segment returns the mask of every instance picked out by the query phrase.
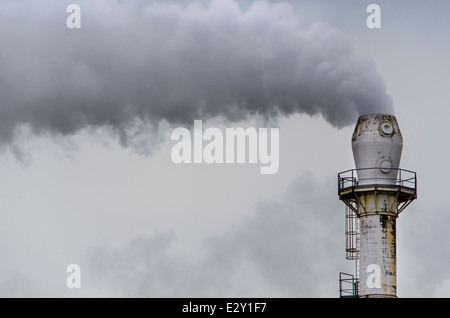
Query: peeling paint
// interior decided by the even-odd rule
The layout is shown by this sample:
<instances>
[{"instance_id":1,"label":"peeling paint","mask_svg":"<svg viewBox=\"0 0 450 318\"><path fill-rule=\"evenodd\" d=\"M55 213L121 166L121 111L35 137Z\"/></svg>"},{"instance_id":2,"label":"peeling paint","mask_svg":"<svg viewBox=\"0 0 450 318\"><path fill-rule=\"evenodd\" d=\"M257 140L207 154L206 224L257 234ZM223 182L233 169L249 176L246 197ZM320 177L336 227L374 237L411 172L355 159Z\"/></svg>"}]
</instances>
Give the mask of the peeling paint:
<instances>
[{"instance_id":1,"label":"peeling paint","mask_svg":"<svg viewBox=\"0 0 450 318\"><path fill-rule=\"evenodd\" d=\"M360 217L360 266L361 270L360 275L360 295L364 297L382 295L387 296L396 297L396 241L395 237L396 227L396 218L390 215L377 215L373 214ZM382 274L380 278L381 284L380 288L370 288L366 281L370 274L366 270L371 264L375 264L379 266Z\"/></svg>"},{"instance_id":2,"label":"peeling paint","mask_svg":"<svg viewBox=\"0 0 450 318\"><path fill-rule=\"evenodd\" d=\"M397 182L399 178L399 168L403 144L402 136L395 116L386 114L373 114L359 116L352 138L352 147L356 168L356 178L351 169L351 187L345 188L339 194L341 200L356 213L359 223L359 297L397 297L396 240L396 220L400 211L410 202L416 198L415 173L414 173L414 184L407 189ZM375 266L380 269L380 283L375 286L370 282L372 272L367 270ZM341 178L338 185L341 186Z\"/></svg>"},{"instance_id":3,"label":"peeling paint","mask_svg":"<svg viewBox=\"0 0 450 318\"><path fill-rule=\"evenodd\" d=\"M392 192L380 190L377 186L372 191L368 189L359 193L358 210L360 229L360 294L363 297L396 297L396 221L398 209L398 197ZM361 115L357 122L352 138L352 147L357 169L370 168L365 170L358 170L359 185L395 185L397 177L397 170L390 169L382 164L389 160L392 168L398 168L400 161L403 144L402 136L395 116L384 114ZM366 270L373 263L381 268L380 288L369 287L367 280L370 274Z\"/></svg>"}]
</instances>

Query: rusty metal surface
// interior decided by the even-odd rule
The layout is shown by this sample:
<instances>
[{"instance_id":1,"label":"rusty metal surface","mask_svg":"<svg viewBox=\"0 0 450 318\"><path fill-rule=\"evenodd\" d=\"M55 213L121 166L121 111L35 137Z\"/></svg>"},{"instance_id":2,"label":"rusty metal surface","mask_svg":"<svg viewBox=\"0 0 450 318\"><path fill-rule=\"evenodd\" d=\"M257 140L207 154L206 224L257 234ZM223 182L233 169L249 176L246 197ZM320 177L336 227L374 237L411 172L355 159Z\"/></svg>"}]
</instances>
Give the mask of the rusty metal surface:
<instances>
[{"instance_id":1,"label":"rusty metal surface","mask_svg":"<svg viewBox=\"0 0 450 318\"><path fill-rule=\"evenodd\" d=\"M359 222L359 297L397 297L396 240L396 219L401 211L416 198L416 181L414 172L414 178L406 181L413 180L413 185L407 187L398 175L401 170L399 168L403 144L402 135L395 116L386 114L372 114L359 116L352 138L352 147L356 168L357 177L354 173L352 168L350 178L341 176L349 171L341 173L338 177L339 198L357 215ZM368 270L375 265L379 270L379 285L370 284L373 272Z\"/></svg>"},{"instance_id":2,"label":"rusty metal surface","mask_svg":"<svg viewBox=\"0 0 450 318\"><path fill-rule=\"evenodd\" d=\"M398 136L402 137L402 136L396 117L392 115L386 114L371 114L367 115L361 115L358 119L352 137L352 141L355 141L358 136L369 133L376 135L380 135L382 137L386 137L379 128L381 123L388 123L393 127L393 132L390 138L395 138L393 137Z\"/></svg>"},{"instance_id":3,"label":"rusty metal surface","mask_svg":"<svg viewBox=\"0 0 450 318\"><path fill-rule=\"evenodd\" d=\"M397 172L394 168L399 168L403 144L403 139L395 115L375 114L373 115L364 115L359 117L352 138L352 148L356 167L358 169L358 175L361 184L368 183L375 179L385 179L386 184L394 183L397 178ZM389 126L388 133L383 132L383 126ZM364 168L378 168L371 170L361 170Z\"/></svg>"},{"instance_id":4,"label":"rusty metal surface","mask_svg":"<svg viewBox=\"0 0 450 318\"><path fill-rule=\"evenodd\" d=\"M397 284L396 275L396 215L392 213L370 211L372 212L364 214L359 218L360 224L360 295L365 297L370 296L385 296L396 297L396 288ZM375 288L369 285L367 281L372 273L366 270L373 264L380 266L380 288Z\"/></svg>"}]
</instances>

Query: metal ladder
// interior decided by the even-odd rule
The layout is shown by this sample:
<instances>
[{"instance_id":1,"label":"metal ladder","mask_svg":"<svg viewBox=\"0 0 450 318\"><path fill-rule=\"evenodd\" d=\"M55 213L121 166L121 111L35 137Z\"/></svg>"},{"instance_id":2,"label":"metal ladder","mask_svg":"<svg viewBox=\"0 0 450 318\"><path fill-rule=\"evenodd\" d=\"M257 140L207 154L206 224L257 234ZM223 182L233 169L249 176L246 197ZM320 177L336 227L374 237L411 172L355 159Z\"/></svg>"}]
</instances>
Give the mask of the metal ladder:
<instances>
[{"instance_id":1,"label":"metal ladder","mask_svg":"<svg viewBox=\"0 0 450 318\"><path fill-rule=\"evenodd\" d=\"M355 274L356 286L358 287L360 270L359 265L359 219L354 211L347 206L346 205L345 218L345 223L346 259L355 261ZM359 292L358 288L357 288L356 292Z\"/></svg>"}]
</instances>

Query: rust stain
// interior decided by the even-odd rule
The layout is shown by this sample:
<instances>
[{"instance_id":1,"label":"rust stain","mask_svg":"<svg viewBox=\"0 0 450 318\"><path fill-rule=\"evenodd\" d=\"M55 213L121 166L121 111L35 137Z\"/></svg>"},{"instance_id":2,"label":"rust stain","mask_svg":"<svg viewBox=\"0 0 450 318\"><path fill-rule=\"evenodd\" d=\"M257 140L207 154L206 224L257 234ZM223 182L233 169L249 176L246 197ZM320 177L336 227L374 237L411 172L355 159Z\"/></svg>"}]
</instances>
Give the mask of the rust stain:
<instances>
[{"instance_id":1,"label":"rust stain","mask_svg":"<svg viewBox=\"0 0 450 318\"><path fill-rule=\"evenodd\" d=\"M398 125L395 115L381 114L372 114L370 115L362 115L358 118L352 137L352 142L354 142L358 136L360 136L369 131L376 133L383 137L387 137L386 135L383 135L378 126L383 123L389 123L393 128L393 133L389 137L393 141L393 136L402 136L400 131Z\"/></svg>"}]
</instances>

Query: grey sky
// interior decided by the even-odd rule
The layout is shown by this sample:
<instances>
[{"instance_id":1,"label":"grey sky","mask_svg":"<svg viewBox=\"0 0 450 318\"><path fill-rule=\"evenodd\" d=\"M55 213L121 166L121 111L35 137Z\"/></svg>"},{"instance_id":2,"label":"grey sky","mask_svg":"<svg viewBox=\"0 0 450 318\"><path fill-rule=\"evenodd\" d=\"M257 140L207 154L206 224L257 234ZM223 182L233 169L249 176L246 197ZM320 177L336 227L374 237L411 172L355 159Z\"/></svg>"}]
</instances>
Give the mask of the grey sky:
<instances>
[{"instance_id":1,"label":"grey sky","mask_svg":"<svg viewBox=\"0 0 450 318\"><path fill-rule=\"evenodd\" d=\"M161 117L175 123L180 119L166 109L171 105L186 116L183 125L189 125L193 119L204 119L207 125L222 127L258 126L263 123L256 117L245 117L248 110L265 106L271 116L269 104L279 102L279 96L238 81L229 86L222 85L222 77L208 69L195 73L198 78L183 77L194 65L178 61L178 69L167 73L160 65L169 57L146 58L142 48L154 49L156 41L163 41L156 22L133 21L129 18L153 12L138 9L151 1L137 1L125 11L105 10L112 1L78 1L82 7L82 29L69 31L65 25L67 1L25 1L18 5L13 0L0 3L0 91L1 175L0 296L162 296L231 296L337 297L338 271L353 271L353 263L344 259L344 204L337 199L336 173L353 167L350 142L356 111L345 108L326 110L340 117L331 123L349 125L338 129L318 115L298 114L306 109L287 106L289 116L281 116L269 125L280 127L280 171L275 175L261 176L256 165L174 165L170 158L170 128L167 122L157 123ZM448 135L450 64L448 1L377 1L382 10L382 29L372 30L365 26L366 6L374 1L289 1L293 7L288 17L298 22L298 27L277 33L277 37L308 29L314 22L321 21L345 34L344 44L327 39L319 43L318 55L332 59L337 47L352 48L350 56L367 59L375 64L362 68L348 67L349 72L375 74L380 85L371 92L375 97L386 88L393 104L404 139L401 167L418 171L419 197L398 219L398 296L403 297L450 296L449 251L447 228L450 208L446 199L449 151L445 141ZM148 91L143 83L153 83L155 76L166 80L161 87L171 87L176 102L170 103L171 95L160 94L161 103L145 104L156 92ZM66 265L78 263L82 270L82 289L73 291L66 287ZM317 82L310 82L332 101L343 96L332 92L333 84L319 77ZM233 108L224 89L252 101L254 107ZM252 59L245 55L242 60L225 65L227 76L253 70L237 67ZM296 82L287 80L295 86L285 92L293 98L306 98L310 92ZM199 118L195 102L184 102L186 96L204 99L205 118ZM211 48L230 49L226 44L212 41L213 45L200 49L199 54L209 55ZM194 54L189 41L181 36L179 48ZM282 77L291 64L272 64ZM302 46L295 43L284 52L289 56ZM272 46L260 51L256 54L279 52ZM221 56L211 59L212 71L216 68ZM253 1L242 1L239 6L245 11ZM142 67L148 64L155 71L148 75ZM189 1L167 2L186 6ZM214 20L217 27L231 24ZM193 63L203 63L203 59L194 56ZM151 118L153 125L149 126L142 118ZM133 104L124 111L122 102ZM325 44L330 45L330 51L321 51ZM239 28L235 33L249 35ZM196 26L199 34L206 30ZM258 78L256 74L242 80ZM61 100L68 102L61 109Z\"/></svg>"}]
</instances>

